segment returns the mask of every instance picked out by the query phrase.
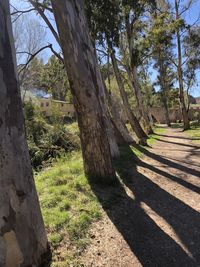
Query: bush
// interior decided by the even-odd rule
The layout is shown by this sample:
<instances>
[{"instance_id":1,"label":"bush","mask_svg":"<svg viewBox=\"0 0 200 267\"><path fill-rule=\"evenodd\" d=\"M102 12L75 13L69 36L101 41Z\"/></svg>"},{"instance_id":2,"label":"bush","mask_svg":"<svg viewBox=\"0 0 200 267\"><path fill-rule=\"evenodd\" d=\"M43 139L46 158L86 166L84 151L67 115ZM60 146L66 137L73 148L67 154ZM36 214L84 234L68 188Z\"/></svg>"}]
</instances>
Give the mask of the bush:
<instances>
[{"instance_id":1,"label":"bush","mask_svg":"<svg viewBox=\"0 0 200 267\"><path fill-rule=\"evenodd\" d=\"M44 163L51 162L54 158L59 157L65 152L80 149L80 142L78 134L78 129L77 131L73 131L63 123L65 122L63 121L62 116L57 113L48 121L42 114L38 108L34 104L30 101L25 103L24 107L24 111L26 132L29 149L30 156L32 165L35 169L41 168Z\"/></svg>"}]
</instances>

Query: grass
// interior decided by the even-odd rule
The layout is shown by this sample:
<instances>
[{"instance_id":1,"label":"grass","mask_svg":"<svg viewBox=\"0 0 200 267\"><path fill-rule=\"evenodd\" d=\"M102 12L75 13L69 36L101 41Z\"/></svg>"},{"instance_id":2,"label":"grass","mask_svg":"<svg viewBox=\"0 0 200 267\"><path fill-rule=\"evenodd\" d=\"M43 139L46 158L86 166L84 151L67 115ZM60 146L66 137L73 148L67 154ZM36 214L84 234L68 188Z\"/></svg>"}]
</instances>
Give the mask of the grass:
<instances>
[{"instance_id":1,"label":"grass","mask_svg":"<svg viewBox=\"0 0 200 267\"><path fill-rule=\"evenodd\" d=\"M193 142L197 142L200 143L200 124L196 121L194 121L190 123L190 127L191 127L190 129L185 131L185 132L188 136L189 137L193 139L194 139ZM171 128L183 128L183 123L172 123Z\"/></svg>"},{"instance_id":2,"label":"grass","mask_svg":"<svg viewBox=\"0 0 200 267\"><path fill-rule=\"evenodd\" d=\"M186 131L185 131L187 135L193 139L194 139L193 142L197 142L200 143L200 124L196 122L192 122L191 125L191 129L190 129Z\"/></svg>"},{"instance_id":3,"label":"grass","mask_svg":"<svg viewBox=\"0 0 200 267\"><path fill-rule=\"evenodd\" d=\"M154 134L152 134L150 135L148 140L147 141L148 145L151 146L156 142L159 134L163 134L165 132L165 128L161 127L162 126L155 125L153 129L154 130Z\"/></svg>"},{"instance_id":4,"label":"grass","mask_svg":"<svg viewBox=\"0 0 200 267\"><path fill-rule=\"evenodd\" d=\"M83 166L81 154L80 152L69 153L69 154L57 162L51 167L44 170L35 176L36 185L39 197L43 216L48 235L48 238L52 247L53 255L53 260L52 267L70 266L73 262L73 266L79 266L75 259L84 249L88 243L88 229L93 222L101 217L101 212L100 205L92 191L86 178L83 171Z\"/></svg>"}]
</instances>

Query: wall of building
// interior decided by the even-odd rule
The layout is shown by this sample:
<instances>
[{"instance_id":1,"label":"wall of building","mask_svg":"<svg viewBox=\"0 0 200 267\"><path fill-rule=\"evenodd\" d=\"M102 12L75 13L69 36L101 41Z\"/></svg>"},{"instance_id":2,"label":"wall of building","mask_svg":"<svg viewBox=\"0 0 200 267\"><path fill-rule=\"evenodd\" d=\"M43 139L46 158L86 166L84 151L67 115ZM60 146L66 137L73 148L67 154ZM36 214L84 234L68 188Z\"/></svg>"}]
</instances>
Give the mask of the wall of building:
<instances>
[{"instance_id":1,"label":"wall of building","mask_svg":"<svg viewBox=\"0 0 200 267\"><path fill-rule=\"evenodd\" d=\"M151 109L151 114L156 122L160 124L164 124L166 123L165 116L164 108L160 107L156 107ZM181 112L179 108L175 108L173 109L169 109L170 122L174 122L174 123L178 122L182 120L182 117ZM191 121L197 119L198 115L200 119L200 107L198 106L196 107L194 107L190 108L189 113L189 118Z\"/></svg>"},{"instance_id":2,"label":"wall of building","mask_svg":"<svg viewBox=\"0 0 200 267\"><path fill-rule=\"evenodd\" d=\"M64 116L70 117L74 118L75 116L75 111L74 106L73 104L62 101L55 100L51 99L47 99L43 98L39 100L40 106L40 108L43 114L48 117L51 116L53 111L57 111L61 113Z\"/></svg>"}]
</instances>

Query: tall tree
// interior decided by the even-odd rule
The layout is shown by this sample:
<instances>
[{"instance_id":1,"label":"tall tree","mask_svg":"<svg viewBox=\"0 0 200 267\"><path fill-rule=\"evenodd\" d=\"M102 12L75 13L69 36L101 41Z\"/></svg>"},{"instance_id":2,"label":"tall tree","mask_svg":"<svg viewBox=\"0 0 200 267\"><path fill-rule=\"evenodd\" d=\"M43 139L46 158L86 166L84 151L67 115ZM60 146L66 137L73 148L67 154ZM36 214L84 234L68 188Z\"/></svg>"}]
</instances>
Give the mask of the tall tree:
<instances>
[{"instance_id":1,"label":"tall tree","mask_svg":"<svg viewBox=\"0 0 200 267\"><path fill-rule=\"evenodd\" d=\"M169 91L173 84L174 76L174 72L172 64L170 60L173 55L172 34L170 25L169 20L170 22L170 17L168 11L164 6L164 8L160 7L159 10L154 10L151 15L152 21L151 30L150 28L149 37L151 43L152 55L155 62L154 68L158 70L157 84L160 86L160 91L161 101L164 109L165 115L165 119L168 126L170 126L169 107L168 103L168 99Z\"/></svg>"},{"instance_id":2,"label":"tall tree","mask_svg":"<svg viewBox=\"0 0 200 267\"><path fill-rule=\"evenodd\" d=\"M105 130L108 126L107 116L104 105L104 88L99 68L98 67L94 47L90 39L88 27L84 11L84 1L73 0L61 0L59 1L53 0L51 1L59 34L68 76L74 104L77 114L81 140L82 149L85 171L87 175L93 178L99 178L99 182L112 182L115 177L115 173L112 162L108 137L108 132Z\"/></svg>"},{"instance_id":3,"label":"tall tree","mask_svg":"<svg viewBox=\"0 0 200 267\"><path fill-rule=\"evenodd\" d=\"M126 51L127 55L124 53L126 67L127 73L131 83L131 86L135 94L136 104L137 102L137 107L141 117L143 117L145 125L146 130L148 134L153 132L148 115L148 111L145 106L141 88L139 81L138 74L138 66L142 64L142 57L141 48L138 47L137 43L138 43L137 39L139 39L138 32L141 36L142 29L144 26L141 17L145 11L146 6L149 2L153 5L154 1L132 1L126 0L122 2L122 10L123 14L122 25L122 33L125 37L127 44L128 49Z\"/></svg>"},{"instance_id":4,"label":"tall tree","mask_svg":"<svg viewBox=\"0 0 200 267\"><path fill-rule=\"evenodd\" d=\"M186 105L185 97L184 92L184 86L183 73L182 64L183 66L182 57L182 49L180 27L177 27L176 31L177 49L178 60L177 67L178 77L179 87L179 91L180 105L182 114L183 122L183 126L184 130L186 130L190 128L190 124L187 110ZM175 4L176 20L181 22L181 17L179 9L180 0L175 0Z\"/></svg>"},{"instance_id":5,"label":"tall tree","mask_svg":"<svg viewBox=\"0 0 200 267\"><path fill-rule=\"evenodd\" d=\"M121 97L126 111L127 116L131 125L133 130L135 133L139 141L139 144L143 145L147 145L147 136L145 132L143 130L133 112L130 107L129 103L128 98L125 91L121 75L118 67L117 62L115 55L115 53L112 47L110 47L111 51L111 57L114 71L115 75L118 85Z\"/></svg>"},{"instance_id":6,"label":"tall tree","mask_svg":"<svg viewBox=\"0 0 200 267\"><path fill-rule=\"evenodd\" d=\"M50 254L47 239L34 183L25 137L24 120L23 121L22 107L17 75L16 60L11 24L8 0L1 0L0 5L0 74L0 143L0 197L1 201L0 212L0 266L5 267L34 266L39 266L44 265Z\"/></svg>"},{"instance_id":7,"label":"tall tree","mask_svg":"<svg viewBox=\"0 0 200 267\"><path fill-rule=\"evenodd\" d=\"M126 114L131 114L131 116L128 116L130 123L132 126L133 130L138 138L140 143L146 144L147 136L140 125L136 117L131 109L126 95L121 77L120 71L119 71L114 51L113 46L119 47L119 29L121 26L121 20L120 15L121 9L118 1L101 1L101 3L98 1L87 0L86 3L87 11L87 15L90 27L90 31L94 41L96 41L104 47L107 42L107 50L111 55L112 63L117 82L120 90L120 94L123 100L123 104L126 105L125 108L128 113ZM112 19L110 16L111 13Z\"/></svg>"}]
</instances>

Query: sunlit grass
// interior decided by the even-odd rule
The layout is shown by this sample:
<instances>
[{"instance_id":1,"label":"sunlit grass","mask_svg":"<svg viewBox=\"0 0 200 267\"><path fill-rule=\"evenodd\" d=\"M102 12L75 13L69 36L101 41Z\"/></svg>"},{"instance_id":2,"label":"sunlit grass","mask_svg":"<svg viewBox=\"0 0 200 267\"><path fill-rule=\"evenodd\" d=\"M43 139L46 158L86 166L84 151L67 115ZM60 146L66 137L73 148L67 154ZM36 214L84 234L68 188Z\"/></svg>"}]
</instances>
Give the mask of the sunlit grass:
<instances>
[{"instance_id":1,"label":"sunlit grass","mask_svg":"<svg viewBox=\"0 0 200 267\"><path fill-rule=\"evenodd\" d=\"M191 129L186 131L186 133L190 138L194 139L193 142L195 142L200 143L200 124L197 122L192 122L191 125Z\"/></svg>"},{"instance_id":2,"label":"sunlit grass","mask_svg":"<svg viewBox=\"0 0 200 267\"><path fill-rule=\"evenodd\" d=\"M157 141L159 134L161 134L165 133L166 129L163 127L156 125L155 125L153 129L154 133L154 134L149 135L149 139L147 141L148 145L151 146Z\"/></svg>"},{"instance_id":3,"label":"sunlit grass","mask_svg":"<svg viewBox=\"0 0 200 267\"><path fill-rule=\"evenodd\" d=\"M59 160L53 166L42 171L42 172L35 176L36 185L38 192L43 216L49 239L53 252L53 258L54 262L52 266L62 266L62 263L68 264L74 257L72 251L66 249L65 247L62 253L62 247L71 246L74 248L75 253L78 251L82 251L88 242L87 234L90 224L101 217L101 211L100 206L96 198L91 189L87 179L84 174L81 152L68 153L70 154Z\"/></svg>"}]
</instances>

